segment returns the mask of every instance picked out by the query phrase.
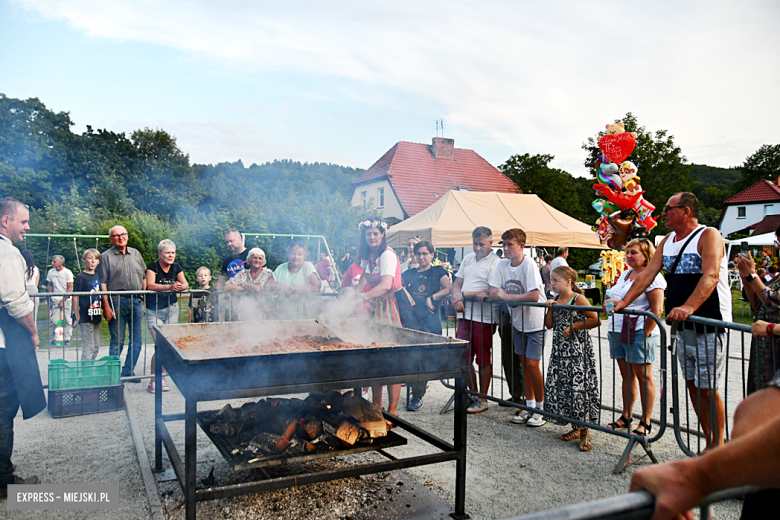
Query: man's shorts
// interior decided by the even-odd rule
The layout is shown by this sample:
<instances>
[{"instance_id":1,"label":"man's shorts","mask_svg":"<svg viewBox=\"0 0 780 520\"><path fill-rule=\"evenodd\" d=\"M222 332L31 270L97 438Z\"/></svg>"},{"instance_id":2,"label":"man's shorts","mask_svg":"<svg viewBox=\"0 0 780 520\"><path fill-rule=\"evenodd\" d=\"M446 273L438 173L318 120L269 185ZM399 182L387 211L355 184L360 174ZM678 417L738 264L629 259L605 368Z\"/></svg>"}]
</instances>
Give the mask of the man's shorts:
<instances>
[{"instance_id":1,"label":"man's shorts","mask_svg":"<svg viewBox=\"0 0 780 520\"><path fill-rule=\"evenodd\" d=\"M608 336L610 347L610 355L612 359L620 360L623 359L632 364L645 364L654 362L655 352L659 347L660 343L660 334L653 334L645 339L645 329L639 329L634 334L633 341L630 345L620 341L620 332L610 332Z\"/></svg>"},{"instance_id":2,"label":"man's shorts","mask_svg":"<svg viewBox=\"0 0 780 520\"><path fill-rule=\"evenodd\" d=\"M515 353L530 359L538 361L542 359L545 334L545 329L532 332L522 332L513 327L513 336Z\"/></svg>"},{"instance_id":3,"label":"man's shorts","mask_svg":"<svg viewBox=\"0 0 780 520\"><path fill-rule=\"evenodd\" d=\"M477 365L481 367L492 365L492 340L497 328L496 324L467 320L463 319L459 321L456 336L459 339L468 340L468 354L469 364L473 363L476 356Z\"/></svg>"},{"instance_id":4,"label":"man's shorts","mask_svg":"<svg viewBox=\"0 0 780 520\"><path fill-rule=\"evenodd\" d=\"M675 338L678 358L683 375L686 381L693 380L696 387L702 389L721 388L724 373L726 357L725 346L725 333L710 332L706 333L697 333L693 330L679 330Z\"/></svg>"},{"instance_id":5,"label":"man's shorts","mask_svg":"<svg viewBox=\"0 0 780 520\"><path fill-rule=\"evenodd\" d=\"M152 309L146 308L145 311L148 329L151 329L153 325L168 324L179 324L179 307L177 302L162 309Z\"/></svg>"}]
</instances>

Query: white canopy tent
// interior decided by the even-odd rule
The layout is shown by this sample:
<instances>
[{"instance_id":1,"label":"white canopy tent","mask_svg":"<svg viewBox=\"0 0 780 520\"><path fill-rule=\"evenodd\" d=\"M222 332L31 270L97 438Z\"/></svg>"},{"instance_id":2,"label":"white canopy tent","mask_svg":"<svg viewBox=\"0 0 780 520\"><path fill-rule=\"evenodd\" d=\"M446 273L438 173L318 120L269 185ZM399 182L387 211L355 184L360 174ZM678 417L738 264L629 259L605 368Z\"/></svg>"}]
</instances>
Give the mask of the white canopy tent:
<instances>
[{"instance_id":1,"label":"white canopy tent","mask_svg":"<svg viewBox=\"0 0 780 520\"><path fill-rule=\"evenodd\" d=\"M407 238L417 236L432 243L436 248L469 247L473 244L471 234L477 226L486 226L492 229L496 242L506 229L521 228L526 232L528 245L539 247L563 246L596 249L607 249L599 243L597 235L590 226L551 207L534 194L513 194L493 192L469 192L451 190L435 203L423 211L389 229L387 233L387 245L396 248L406 247Z\"/></svg>"},{"instance_id":2,"label":"white canopy tent","mask_svg":"<svg viewBox=\"0 0 780 520\"><path fill-rule=\"evenodd\" d=\"M775 246L776 234L773 232L732 240L725 240L727 247L727 258L732 259L731 250L733 245L740 247L743 242L746 242L749 248L751 249L763 246Z\"/></svg>"}]
</instances>

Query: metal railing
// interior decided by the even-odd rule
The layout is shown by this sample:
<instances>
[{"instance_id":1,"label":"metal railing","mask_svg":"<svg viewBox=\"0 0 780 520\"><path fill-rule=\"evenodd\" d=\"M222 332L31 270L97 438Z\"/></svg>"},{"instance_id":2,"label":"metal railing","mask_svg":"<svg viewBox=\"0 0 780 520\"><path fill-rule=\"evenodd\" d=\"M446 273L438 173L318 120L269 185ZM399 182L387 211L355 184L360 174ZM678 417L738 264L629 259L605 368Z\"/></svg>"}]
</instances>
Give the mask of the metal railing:
<instances>
[{"instance_id":1,"label":"metal railing","mask_svg":"<svg viewBox=\"0 0 780 520\"><path fill-rule=\"evenodd\" d=\"M653 515L655 504L655 497L647 491L639 491L589 502L581 503L556 509L505 519L509 520L600 520L604 519L613 520L649 520ZM710 520L712 516L711 506L716 503L739 498L749 493L759 491L759 487L745 486L720 491L707 496L698 507L701 520Z\"/></svg>"},{"instance_id":2,"label":"metal railing","mask_svg":"<svg viewBox=\"0 0 780 520\"><path fill-rule=\"evenodd\" d=\"M580 341L591 341L598 387L599 411L597 420L586 421L526 406L521 362L515 348L516 337L525 343L527 333L515 328L509 310L526 307L545 307L544 303L532 302L509 303L504 301L480 300L467 298L466 321L474 323L475 319L497 323L497 330L501 339L501 370L494 368L489 393L481 393L472 388L468 392L472 397L484 399L532 413L537 413L560 423L569 423L575 428L592 430L627 439L627 445L614 469L615 474L624 470L635 445L640 444L652 461L657 461L649 445L663 437L667 424L667 398L665 381L667 372L667 344L666 331L658 317L648 312L623 310L619 314L629 317L640 316L653 321L659 330L659 341L656 354L660 358L657 366L651 367L655 374L648 374L646 364L633 362L629 354L626 366L630 375L634 367L641 367L634 372L644 371L644 387L636 391L632 383L628 385L628 401L633 404L636 396L648 396L648 388L653 380L661 381L661 387L652 402L652 407L656 412L649 423L659 427L648 436L632 434L633 427L624 430L607 427L616 421L624 408L623 383L616 361L608 363L606 359L609 341L607 333L612 332L600 325L588 332L578 334ZM565 312L570 313L564 326L570 327L585 320L584 312L602 312L601 307L554 304L552 313ZM545 346L540 365L543 381L547 380L550 353L545 338ZM642 359L647 359L649 351L654 348L645 337L641 344ZM603 391L608 378L612 381L611 397ZM471 327L472 337L462 333L468 328L464 327L457 336L472 340L475 328ZM520 312L520 328L525 329L525 313ZM611 412L611 420L604 420L603 411ZM642 419L643 415L631 412L632 418ZM494 365L495 354L491 349L490 358ZM505 306L502 310L496 311L497 306ZM577 319L575 313L582 313ZM646 403L644 399L640 399L640 403ZM445 381L445 386L452 386Z\"/></svg>"}]
</instances>

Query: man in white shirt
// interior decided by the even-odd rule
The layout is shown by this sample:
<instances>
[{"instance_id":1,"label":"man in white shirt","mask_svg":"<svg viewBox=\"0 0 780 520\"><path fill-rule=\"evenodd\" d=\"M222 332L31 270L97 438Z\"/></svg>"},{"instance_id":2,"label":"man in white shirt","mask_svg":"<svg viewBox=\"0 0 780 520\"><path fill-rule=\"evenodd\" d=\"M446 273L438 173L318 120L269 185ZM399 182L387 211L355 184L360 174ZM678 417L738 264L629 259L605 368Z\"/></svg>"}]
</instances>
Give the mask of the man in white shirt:
<instances>
[{"instance_id":1,"label":"man in white shirt","mask_svg":"<svg viewBox=\"0 0 780 520\"><path fill-rule=\"evenodd\" d=\"M63 338L65 346L69 346L72 335L72 297L68 296L64 297L51 297L50 320L50 327L51 343L54 343L54 335L57 322L62 319L64 320L64 334ZM72 271L64 267L64 257L60 255L54 255L52 258L52 266L47 275L47 284L49 293L59 293L72 292L74 279Z\"/></svg>"},{"instance_id":2,"label":"man in white shirt","mask_svg":"<svg viewBox=\"0 0 780 520\"><path fill-rule=\"evenodd\" d=\"M472 243L474 252L469 254L462 260L453 285L452 302L459 316L457 338L469 340L469 354L470 372L468 384L469 388L474 391L478 390L476 374L473 364L475 357L479 368L480 379L479 390L483 395L488 393L492 376L492 339L495 332L499 314L497 306L492 304L478 304L470 302L464 302L464 298L483 300L489 296L489 279L500 259L492 251L492 230L481 225L472 232ZM468 408L467 413L480 413L488 410L487 400L479 399Z\"/></svg>"},{"instance_id":3,"label":"man in white shirt","mask_svg":"<svg viewBox=\"0 0 780 520\"><path fill-rule=\"evenodd\" d=\"M544 288L538 266L532 259L524 257L526 234L522 229L515 228L506 231L502 236L505 258L499 262L490 278L490 298L503 300L509 302L545 302ZM544 396L544 383L540 365L542 357L544 341L544 307L523 306L511 308L514 345L514 352L519 355L522 365L526 404L529 408L543 410ZM544 425L546 421L541 414L518 410L512 421L516 423L536 427Z\"/></svg>"},{"instance_id":4,"label":"man in white shirt","mask_svg":"<svg viewBox=\"0 0 780 520\"><path fill-rule=\"evenodd\" d=\"M569 249L566 247L559 247L556 253L556 257L549 266L551 271L557 267L562 265L564 266L568 266L567 259L569 255Z\"/></svg>"},{"instance_id":5,"label":"man in white shirt","mask_svg":"<svg viewBox=\"0 0 780 520\"><path fill-rule=\"evenodd\" d=\"M13 244L22 240L29 227L29 212L26 206L11 198L0 199L0 498L7 497L7 484L38 484L38 478L34 476L24 479L15 475L11 458L13 450L13 423L21 404L24 420L34 416L46 407L46 401L41 382L35 350L39 343L35 319L33 315L34 305L27 293L25 285L25 275L26 263L20 252Z\"/></svg>"}]
</instances>

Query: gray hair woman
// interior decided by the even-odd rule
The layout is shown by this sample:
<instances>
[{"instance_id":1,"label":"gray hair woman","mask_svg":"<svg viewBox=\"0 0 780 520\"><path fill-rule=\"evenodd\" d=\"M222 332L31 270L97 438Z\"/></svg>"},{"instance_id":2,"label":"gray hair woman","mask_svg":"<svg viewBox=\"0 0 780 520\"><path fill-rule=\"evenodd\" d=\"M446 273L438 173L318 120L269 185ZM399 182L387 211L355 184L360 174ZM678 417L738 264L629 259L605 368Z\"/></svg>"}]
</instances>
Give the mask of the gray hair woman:
<instances>
[{"instance_id":1,"label":"gray hair woman","mask_svg":"<svg viewBox=\"0 0 780 520\"><path fill-rule=\"evenodd\" d=\"M246 261L250 269L244 269L226 283L225 290L230 291L262 291L267 287L270 291L272 286L276 285L272 271L266 267L266 256L264 251L260 248L252 248L247 254Z\"/></svg>"}]
</instances>

